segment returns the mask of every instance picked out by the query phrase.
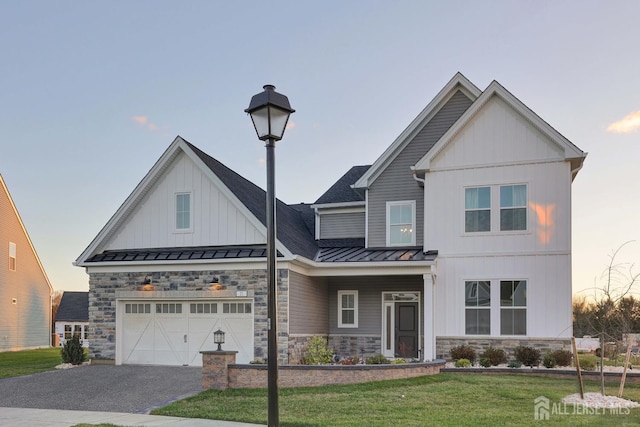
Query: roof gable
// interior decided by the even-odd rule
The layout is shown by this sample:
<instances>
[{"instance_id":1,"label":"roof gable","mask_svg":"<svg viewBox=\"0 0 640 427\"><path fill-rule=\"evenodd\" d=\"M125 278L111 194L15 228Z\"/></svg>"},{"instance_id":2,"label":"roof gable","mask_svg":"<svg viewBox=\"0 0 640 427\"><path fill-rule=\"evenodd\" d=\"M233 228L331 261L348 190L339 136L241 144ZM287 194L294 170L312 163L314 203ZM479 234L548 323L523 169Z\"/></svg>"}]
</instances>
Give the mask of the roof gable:
<instances>
[{"instance_id":1,"label":"roof gable","mask_svg":"<svg viewBox=\"0 0 640 427\"><path fill-rule=\"evenodd\" d=\"M353 188L353 184L364 174L370 169L371 165L365 165L363 166L354 166L348 171L323 194L317 199L314 205L318 205L338 203L359 202L365 202L363 191Z\"/></svg>"},{"instance_id":2,"label":"roof gable","mask_svg":"<svg viewBox=\"0 0 640 427\"><path fill-rule=\"evenodd\" d=\"M260 241L266 241L266 197L264 191L183 139L178 136L156 163L76 261L75 265L83 265L88 260L105 249L109 249L108 244L126 224L128 220L154 188L156 184L162 180L179 157L185 154L199 171L205 175L230 203L261 235ZM297 230L307 230L297 211L288 207L283 203L277 200L278 240L277 249L287 256L297 253L306 256L314 256L316 248L312 236L300 235ZM240 244L257 243L262 242L242 242ZM226 246L235 242L225 242ZM177 244L175 246L190 246Z\"/></svg>"},{"instance_id":3,"label":"roof gable","mask_svg":"<svg viewBox=\"0 0 640 427\"><path fill-rule=\"evenodd\" d=\"M456 92L461 91L473 101L481 94L480 90L464 76L459 71L440 91L433 99L373 164L353 185L354 188L368 188L382 173L403 150L413 139L416 134L428 123Z\"/></svg>"},{"instance_id":4,"label":"roof gable","mask_svg":"<svg viewBox=\"0 0 640 427\"><path fill-rule=\"evenodd\" d=\"M553 128L497 82L493 81L458 120L440 139L416 164L413 168L414 171L429 171L435 158L461 131L466 126L488 105L491 99L495 96L505 103L507 107L512 109L559 148L565 159L572 162L573 178L581 166L586 154Z\"/></svg>"},{"instance_id":5,"label":"roof gable","mask_svg":"<svg viewBox=\"0 0 640 427\"><path fill-rule=\"evenodd\" d=\"M4 246L12 239L11 231L18 229L22 237L29 247L30 253L33 258L32 262L35 264L48 288L49 294L53 293L53 288L46 273L27 231L1 174L0 175L0 237L9 237L1 242ZM19 260L17 265L28 265ZM23 249L18 249L19 253L25 254ZM21 258L25 255L17 255ZM2 249L6 251L6 247Z\"/></svg>"}]
</instances>

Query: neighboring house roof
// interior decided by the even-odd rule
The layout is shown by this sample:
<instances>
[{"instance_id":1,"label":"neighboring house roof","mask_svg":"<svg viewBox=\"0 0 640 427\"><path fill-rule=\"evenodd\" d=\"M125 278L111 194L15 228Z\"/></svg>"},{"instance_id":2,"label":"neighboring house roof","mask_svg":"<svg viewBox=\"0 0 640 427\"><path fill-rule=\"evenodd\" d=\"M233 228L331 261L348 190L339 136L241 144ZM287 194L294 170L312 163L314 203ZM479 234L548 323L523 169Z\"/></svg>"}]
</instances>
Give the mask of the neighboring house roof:
<instances>
[{"instance_id":1,"label":"neighboring house roof","mask_svg":"<svg viewBox=\"0 0 640 427\"><path fill-rule=\"evenodd\" d=\"M445 133L438 141L416 164L413 169L415 171L428 171L430 168L430 162L473 118L487 103L494 95L500 98L516 111L537 129L544 134L552 141L563 149L565 158L571 162L572 174L572 180L581 167L587 154L582 151L562 135L530 109L500 84L494 80L482 93L454 124Z\"/></svg>"},{"instance_id":2,"label":"neighboring house roof","mask_svg":"<svg viewBox=\"0 0 640 427\"><path fill-rule=\"evenodd\" d=\"M49 295L53 294L53 286L52 286L36 251L31 240L18 211L14 203L9 191L1 174L0 175L0 189L5 193L11 208L27 241L39 268L49 289ZM4 221L3 215L0 215L0 221ZM0 209L0 213L4 212Z\"/></svg>"},{"instance_id":3,"label":"neighboring house roof","mask_svg":"<svg viewBox=\"0 0 640 427\"><path fill-rule=\"evenodd\" d=\"M454 75L454 76L439 92L433 99L418 115L374 163L355 183L353 188L368 188L370 185L403 150L422 129L456 92L461 91L469 98L473 101L483 92L478 88L459 72Z\"/></svg>"},{"instance_id":4,"label":"neighboring house roof","mask_svg":"<svg viewBox=\"0 0 640 427\"><path fill-rule=\"evenodd\" d=\"M56 316L55 321L67 321L88 322L89 318L89 313L88 292L78 292L64 291Z\"/></svg>"},{"instance_id":5,"label":"neighboring house roof","mask_svg":"<svg viewBox=\"0 0 640 427\"><path fill-rule=\"evenodd\" d=\"M360 189L356 189L352 187L355 182L362 177L362 175L370 169L371 165L366 165L362 166L354 166L348 171L322 195L317 199L314 205L318 205L327 204L365 201L364 192Z\"/></svg>"}]
</instances>

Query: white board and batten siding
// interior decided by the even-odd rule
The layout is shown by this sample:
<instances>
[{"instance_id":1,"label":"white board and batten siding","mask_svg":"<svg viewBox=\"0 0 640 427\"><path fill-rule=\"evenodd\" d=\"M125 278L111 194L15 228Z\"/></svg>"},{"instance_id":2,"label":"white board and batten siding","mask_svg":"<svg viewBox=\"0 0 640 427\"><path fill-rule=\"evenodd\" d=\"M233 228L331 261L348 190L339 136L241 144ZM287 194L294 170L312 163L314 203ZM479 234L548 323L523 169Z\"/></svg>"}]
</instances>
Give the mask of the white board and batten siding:
<instances>
[{"instance_id":1,"label":"white board and batten siding","mask_svg":"<svg viewBox=\"0 0 640 427\"><path fill-rule=\"evenodd\" d=\"M437 336L465 336L465 281L491 280L491 336L500 336L500 280L526 280L527 337L566 338L571 336L571 169L560 147L502 100L495 96L431 159L430 170L426 175L425 196L428 201L425 207L426 225L425 248L438 249L436 299L435 331ZM500 231L500 185L527 184L527 222L525 231ZM491 190L491 230L487 232L465 232L465 187L489 186Z\"/></svg>"},{"instance_id":2,"label":"white board and batten siding","mask_svg":"<svg viewBox=\"0 0 640 427\"><path fill-rule=\"evenodd\" d=\"M104 249L142 248L258 244L266 241L265 236L223 190L186 155L182 153L175 158L163 176L147 194ZM191 227L187 230L176 230L176 196L180 193L191 193ZM158 215L159 212L166 212L166 215Z\"/></svg>"}]
</instances>

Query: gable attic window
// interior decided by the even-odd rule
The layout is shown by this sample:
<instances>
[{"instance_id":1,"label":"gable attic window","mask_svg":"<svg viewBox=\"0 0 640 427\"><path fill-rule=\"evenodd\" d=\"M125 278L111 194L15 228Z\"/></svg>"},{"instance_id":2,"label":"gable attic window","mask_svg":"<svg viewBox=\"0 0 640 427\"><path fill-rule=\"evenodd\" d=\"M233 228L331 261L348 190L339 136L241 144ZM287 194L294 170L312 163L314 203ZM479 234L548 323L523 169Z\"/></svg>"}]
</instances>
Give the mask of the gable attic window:
<instances>
[{"instance_id":1,"label":"gable attic window","mask_svg":"<svg viewBox=\"0 0 640 427\"><path fill-rule=\"evenodd\" d=\"M416 201L394 201L386 203L386 215L387 219L386 238L387 246L415 246L416 242L415 230L416 220L415 209L416 211Z\"/></svg>"},{"instance_id":2,"label":"gable attic window","mask_svg":"<svg viewBox=\"0 0 640 427\"><path fill-rule=\"evenodd\" d=\"M176 214L175 216L176 220L176 230L181 231L189 231L191 228L191 210L191 193L186 192L182 193L176 193Z\"/></svg>"},{"instance_id":3,"label":"gable attic window","mask_svg":"<svg viewBox=\"0 0 640 427\"><path fill-rule=\"evenodd\" d=\"M16 253L17 251L16 244L12 242L9 242L9 270L12 271L16 271Z\"/></svg>"}]
</instances>

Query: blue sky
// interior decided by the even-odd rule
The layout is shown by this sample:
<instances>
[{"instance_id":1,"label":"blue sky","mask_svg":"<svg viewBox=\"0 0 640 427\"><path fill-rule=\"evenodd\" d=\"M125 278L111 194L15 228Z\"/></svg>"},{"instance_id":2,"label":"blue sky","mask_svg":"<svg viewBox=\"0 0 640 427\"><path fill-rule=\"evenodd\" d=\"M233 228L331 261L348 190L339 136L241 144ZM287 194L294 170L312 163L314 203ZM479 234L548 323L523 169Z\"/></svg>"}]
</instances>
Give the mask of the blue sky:
<instances>
[{"instance_id":1,"label":"blue sky","mask_svg":"<svg viewBox=\"0 0 640 427\"><path fill-rule=\"evenodd\" d=\"M267 82L289 97L295 112L292 125L276 150L276 195L287 203L312 202L352 165L373 163L458 70L483 90L494 79L589 155L573 186L573 292L595 285L613 250L630 239L619 261L640 263L640 195L637 170L640 157L640 57L636 51L640 33L638 1L359 1L290 1L217 1L3 2L0 6L0 130L0 169L55 290L88 290L88 275L72 264L178 134L260 186L265 184L264 150L243 110Z\"/></svg>"}]
</instances>

